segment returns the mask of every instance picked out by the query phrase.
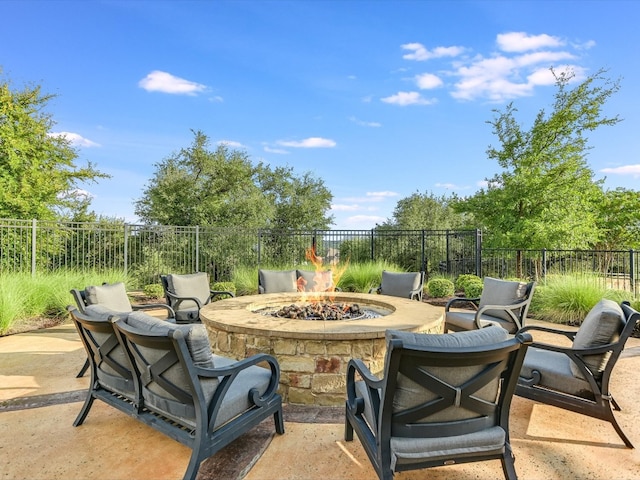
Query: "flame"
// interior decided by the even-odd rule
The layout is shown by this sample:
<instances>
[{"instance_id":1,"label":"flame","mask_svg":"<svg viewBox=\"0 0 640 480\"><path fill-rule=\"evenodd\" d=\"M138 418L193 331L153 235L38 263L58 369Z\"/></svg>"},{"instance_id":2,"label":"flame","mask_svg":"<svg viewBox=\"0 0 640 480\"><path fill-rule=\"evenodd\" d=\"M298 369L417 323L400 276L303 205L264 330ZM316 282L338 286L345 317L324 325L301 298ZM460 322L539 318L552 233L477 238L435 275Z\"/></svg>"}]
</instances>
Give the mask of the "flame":
<instances>
[{"instance_id":1,"label":"flame","mask_svg":"<svg viewBox=\"0 0 640 480\"><path fill-rule=\"evenodd\" d=\"M346 265L338 269L334 264L334 270L323 270L323 258L316 254L315 245L306 249L305 254L305 258L311 262L315 269L314 284L312 290L307 290L307 283L303 278L299 278L297 284L297 290L303 294L303 300L310 296L309 301L314 302L318 302L324 300L334 301L335 296L331 295L327 298L320 294L327 292L335 292L336 286L340 278L346 269Z\"/></svg>"}]
</instances>

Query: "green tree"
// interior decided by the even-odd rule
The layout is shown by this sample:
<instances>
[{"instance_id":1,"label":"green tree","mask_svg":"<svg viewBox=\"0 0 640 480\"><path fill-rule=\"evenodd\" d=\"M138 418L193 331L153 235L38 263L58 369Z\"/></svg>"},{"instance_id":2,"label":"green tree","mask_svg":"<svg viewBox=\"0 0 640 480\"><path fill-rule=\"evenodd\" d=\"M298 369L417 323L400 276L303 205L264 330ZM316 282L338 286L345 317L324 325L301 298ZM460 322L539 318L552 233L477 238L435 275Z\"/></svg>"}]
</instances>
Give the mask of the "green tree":
<instances>
[{"instance_id":1,"label":"green tree","mask_svg":"<svg viewBox=\"0 0 640 480\"><path fill-rule=\"evenodd\" d=\"M455 212L452 206L454 197L449 198L443 195L439 197L431 193L426 193L422 194L417 192L398 201L395 208L391 219L389 219L381 226L411 230L442 230L463 228L465 221L465 216Z\"/></svg>"},{"instance_id":2,"label":"green tree","mask_svg":"<svg viewBox=\"0 0 640 480\"><path fill-rule=\"evenodd\" d=\"M22 89L14 89L8 80L0 78L0 217L23 219L55 219L67 213L87 209L87 197L82 198L77 193L78 184L109 176L96 170L90 161L83 168L75 165L78 154L66 137L52 135L52 129L55 124L51 114L45 110L49 102L56 96L41 93L41 86L26 86Z\"/></svg>"},{"instance_id":3,"label":"green tree","mask_svg":"<svg viewBox=\"0 0 640 480\"><path fill-rule=\"evenodd\" d=\"M157 223L167 225L193 225L225 227L306 229L311 228L326 228L331 219L326 214L330 206L331 195L321 181L308 174L296 178L291 169L285 168L272 169L261 163L253 165L246 153L230 149L225 145L219 145L214 152L210 150L208 137L200 131L194 131L194 140L190 146L156 164L156 171L140 199L135 202L135 213L147 223Z\"/></svg>"},{"instance_id":4,"label":"green tree","mask_svg":"<svg viewBox=\"0 0 640 480\"><path fill-rule=\"evenodd\" d=\"M640 249L640 191L629 190L622 188L618 188L604 192L602 200L599 204L598 226L600 231L600 241L595 245L596 249L604 250L635 249Z\"/></svg>"},{"instance_id":5,"label":"green tree","mask_svg":"<svg viewBox=\"0 0 640 480\"><path fill-rule=\"evenodd\" d=\"M495 247L520 248L588 248L598 237L598 202L602 197L602 180L596 181L586 159L589 148L587 134L602 126L614 125L620 121L619 116L606 117L601 110L608 98L619 90L619 82L604 77L605 71L601 70L585 79L574 88L569 88L576 75L572 73L557 74L552 70L556 79L557 90L552 110L548 115L543 109L537 115L530 129L526 131L515 119L517 110L511 102L503 112L494 109L495 117L489 122L500 143L500 147L489 147L487 154L490 159L496 160L503 171L488 179L487 186L473 196L461 200L454 205L455 210L472 214L487 232L485 245Z\"/></svg>"}]
</instances>

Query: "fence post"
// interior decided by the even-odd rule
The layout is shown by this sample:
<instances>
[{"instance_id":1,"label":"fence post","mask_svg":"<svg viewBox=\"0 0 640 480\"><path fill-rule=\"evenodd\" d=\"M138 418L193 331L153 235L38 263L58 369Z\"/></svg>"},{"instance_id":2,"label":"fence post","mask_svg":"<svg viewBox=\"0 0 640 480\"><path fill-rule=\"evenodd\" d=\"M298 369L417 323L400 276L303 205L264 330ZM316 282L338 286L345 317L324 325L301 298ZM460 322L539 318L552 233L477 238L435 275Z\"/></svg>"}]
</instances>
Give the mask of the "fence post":
<instances>
[{"instance_id":1,"label":"fence post","mask_svg":"<svg viewBox=\"0 0 640 480\"><path fill-rule=\"evenodd\" d=\"M482 279L482 234L480 229L476 229L476 275Z\"/></svg>"},{"instance_id":2,"label":"fence post","mask_svg":"<svg viewBox=\"0 0 640 480\"><path fill-rule=\"evenodd\" d=\"M257 255L257 259L258 267L260 267L261 263L261 245L262 229L258 229L258 238Z\"/></svg>"},{"instance_id":3,"label":"fence post","mask_svg":"<svg viewBox=\"0 0 640 480\"><path fill-rule=\"evenodd\" d=\"M426 243L425 232L424 228L421 232L421 263L422 267L421 270L425 272L429 272L426 263Z\"/></svg>"},{"instance_id":4,"label":"fence post","mask_svg":"<svg viewBox=\"0 0 640 480\"><path fill-rule=\"evenodd\" d=\"M129 230L129 226L126 222L124 225L124 243L123 241L124 247L124 274L126 278L128 271L128 248Z\"/></svg>"},{"instance_id":5,"label":"fence post","mask_svg":"<svg viewBox=\"0 0 640 480\"><path fill-rule=\"evenodd\" d=\"M542 252L542 266L541 271L542 279L543 283L546 283L546 275L547 267L546 269L547 261L547 249L543 247Z\"/></svg>"},{"instance_id":6,"label":"fence post","mask_svg":"<svg viewBox=\"0 0 640 480\"><path fill-rule=\"evenodd\" d=\"M631 248L629 252L630 256L630 279L632 290L632 292L635 297L637 291L636 287L635 274L635 251Z\"/></svg>"},{"instance_id":7,"label":"fence post","mask_svg":"<svg viewBox=\"0 0 640 480\"><path fill-rule=\"evenodd\" d=\"M195 272L199 272L200 271L199 266L199 227L200 226L196 225L195 230L195 243L196 243L195 247L196 253L195 251L196 256L195 261Z\"/></svg>"},{"instance_id":8,"label":"fence post","mask_svg":"<svg viewBox=\"0 0 640 480\"><path fill-rule=\"evenodd\" d=\"M31 269L31 274L34 278L36 274L36 242L37 238L36 231L37 220L32 218L32 236Z\"/></svg>"},{"instance_id":9,"label":"fence post","mask_svg":"<svg viewBox=\"0 0 640 480\"><path fill-rule=\"evenodd\" d=\"M374 259L374 229L371 229L370 232L370 240L371 238L370 247L371 260L373 263Z\"/></svg>"}]
</instances>

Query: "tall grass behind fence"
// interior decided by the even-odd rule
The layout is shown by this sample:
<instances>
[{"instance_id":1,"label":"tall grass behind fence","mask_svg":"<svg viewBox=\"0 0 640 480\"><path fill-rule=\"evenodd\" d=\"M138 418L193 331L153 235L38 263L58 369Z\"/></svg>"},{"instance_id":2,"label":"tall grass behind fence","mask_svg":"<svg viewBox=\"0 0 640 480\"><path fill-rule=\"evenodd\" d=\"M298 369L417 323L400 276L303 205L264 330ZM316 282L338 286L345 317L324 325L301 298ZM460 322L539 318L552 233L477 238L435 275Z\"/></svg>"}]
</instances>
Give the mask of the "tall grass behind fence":
<instances>
[{"instance_id":1,"label":"tall grass behind fence","mask_svg":"<svg viewBox=\"0 0 640 480\"><path fill-rule=\"evenodd\" d=\"M306 252L312 248L325 265L340 263L388 262L408 271L425 271L427 280L438 275L453 277L465 273L502 278L532 279L542 282L553 273L596 275L605 287L638 292L639 256L637 251L594 251L483 249L480 232L473 230L403 230L383 229L361 230L318 230L310 231L146 225L134 225L110 221L93 223L0 219L0 273L44 273L66 270L99 272L121 270L138 288L150 283L158 283L160 274L205 271L216 281L230 281L236 268L286 268L308 263Z\"/></svg>"}]
</instances>

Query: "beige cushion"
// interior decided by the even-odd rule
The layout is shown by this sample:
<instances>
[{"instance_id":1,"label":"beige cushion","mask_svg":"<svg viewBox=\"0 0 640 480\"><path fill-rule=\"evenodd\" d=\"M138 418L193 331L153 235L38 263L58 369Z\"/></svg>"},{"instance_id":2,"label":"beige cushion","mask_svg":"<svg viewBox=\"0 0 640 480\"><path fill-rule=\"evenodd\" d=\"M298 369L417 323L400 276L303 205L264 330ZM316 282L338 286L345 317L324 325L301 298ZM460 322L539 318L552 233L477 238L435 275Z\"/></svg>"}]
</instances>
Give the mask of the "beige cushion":
<instances>
[{"instance_id":1,"label":"beige cushion","mask_svg":"<svg viewBox=\"0 0 640 480\"><path fill-rule=\"evenodd\" d=\"M283 271L275 270L265 270L259 269L259 283L263 290L262 293L270 293L293 292L297 292L296 275L296 270L290 270Z\"/></svg>"},{"instance_id":2,"label":"beige cushion","mask_svg":"<svg viewBox=\"0 0 640 480\"><path fill-rule=\"evenodd\" d=\"M486 305L504 305L506 306L517 303L522 302L526 293L527 284L522 282L501 280L489 277L485 277L481 296L479 304L479 309ZM509 321L513 321L507 312L500 310L486 310L484 314L500 318ZM517 309L513 312L518 315Z\"/></svg>"},{"instance_id":3,"label":"beige cushion","mask_svg":"<svg viewBox=\"0 0 640 480\"><path fill-rule=\"evenodd\" d=\"M124 283L120 282L118 283L101 285L99 286L89 286L85 288L85 297L88 305L100 305L116 312L130 312L133 310L129 299L127 295Z\"/></svg>"},{"instance_id":4,"label":"beige cushion","mask_svg":"<svg viewBox=\"0 0 640 480\"><path fill-rule=\"evenodd\" d=\"M395 296L399 297L410 298L411 292L422 289L420 282L421 280L421 273L403 273L382 271L381 293L385 295Z\"/></svg>"},{"instance_id":5,"label":"beige cushion","mask_svg":"<svg viewBox=\"0 0 640 480\"><path fill-rule=\"evenodd\" d=\"M604 299L595 305L587 315L575 336L573 344L573 348L591 348L607 344L616 341L625 324L625 320L624 314L621 308L615 301ZM602 354L598 355L592 355L584 357L585 363L596 377L602 372L605 367L609 354ZM571 362L571 371L578 379L583 377L575 363Z\"/></svg>"},{"instance_id":6,"label":"beige cushion","mask_svg":"<svg viewBox=\"0 0 640 480\"><path fill-rule=\"evenodd\" d=\"M207 273L202 272L191 274L171 274L167 275L167 283L171 292L180 297L194 297L199 299L203 305L209 302L210 292L209 279ZM197 308L197 302L190 300L184 300L179 305L179 310Z\"/></svg>"}]
</instances>

